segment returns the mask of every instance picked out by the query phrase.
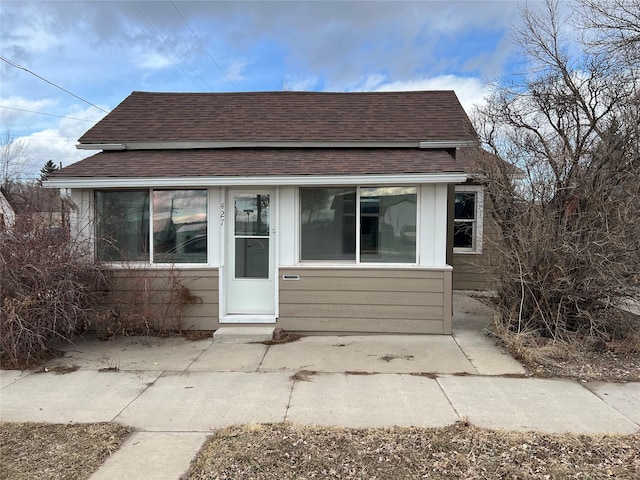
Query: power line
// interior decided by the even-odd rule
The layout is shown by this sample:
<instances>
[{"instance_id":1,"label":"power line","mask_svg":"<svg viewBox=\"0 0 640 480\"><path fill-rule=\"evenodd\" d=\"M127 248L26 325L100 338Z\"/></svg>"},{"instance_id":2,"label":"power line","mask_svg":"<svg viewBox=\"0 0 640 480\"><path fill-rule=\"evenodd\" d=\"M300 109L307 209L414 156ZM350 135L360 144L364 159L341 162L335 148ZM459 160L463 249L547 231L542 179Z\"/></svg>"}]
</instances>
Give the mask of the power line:
<instances>
[{"instance_id":1,"label":"power line","mask_svg":"<svg viewBox=\"0 0 640 480\"><path fill-rule=\"evenodd\" d=\"M184 65L192 72L195 77L197 77L204 86L206 90L213 90L207 83L182 57L173 47L171 44L154 25L132 1L131 3L132 6L143 20L145 20L161 41L161 43L167 46L169 50L171 50L176 57L181 60ZM167 53L167 57L182 71L182 73L188 76L188 74L183 71L181 66L169 55ZM197 85L197 83L194 79L190 77L193 82Z\"/></svg>"},{"instance_id":2,"label":"power line","mask_svg":"<svg viewBox=\"0 0 640 480\"><path fill-rule=\"evenodd\" d=\"M86 119L83 119L72 117L60 115L41 112L24 109L19 108L0 105L0 108L2 108L19 111L36 114L43 115L51 116L60 118L71 119L79 121L83 121L88 122L95 123L95 121Z\"/></svg>"},{"instance_id":3,"label":"power line","mask_svg":"<svg viewBox=\"0 0 640 480\"><path fill-rule=\"evenodd\" d=\"M239 91L237 87L231 79L227 75L219 64L211 54L181 13L173 1L171 0L170 2L184 23L189 29L200 45L224 76L227 80L233 87L237 91Z\"/></svg>"},{"instance_id":4,"label":"power line","mask_svg":"<svg viewBox=\"0 0 640 480\"><path fill-rule=\"evenodd\" d=\"M4 61L10 65L16 68L24 71L31 74L36 77L57 88L63 91L87 104L108 114L109 112L98 106L69 91L58 85L52 82L30 70L2 56L0 56L0 60Z\"/></svg>"}]
</instances>

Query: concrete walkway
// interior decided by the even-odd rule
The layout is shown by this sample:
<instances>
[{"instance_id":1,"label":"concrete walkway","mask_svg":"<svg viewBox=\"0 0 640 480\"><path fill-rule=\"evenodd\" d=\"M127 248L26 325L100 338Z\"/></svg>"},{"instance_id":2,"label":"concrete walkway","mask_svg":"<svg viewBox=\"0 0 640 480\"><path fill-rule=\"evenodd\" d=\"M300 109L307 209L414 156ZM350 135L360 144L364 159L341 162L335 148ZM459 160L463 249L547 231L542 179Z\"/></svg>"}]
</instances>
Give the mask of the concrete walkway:
<instances>
[{"instance_id":1,"label":"concrete walkway","mask_svg":"<svg viewBox=\"0 0 640 480\"><path fill-rule=\"evenodd\" d=\"M11 371L0 371L0 417L1 421L84 422L114 421L135 428L129 439L91 478L96 479L129 478L177 479L185 472L211 429L236 424L278 422L355 427L378 426L446 426L463 418L481 427L556 432L629 434L640 431L640 383L616 384L585 384L571 380L527 378L521 365L499 349L480 330L491 320L492 310L462 293L455 293L454 336L330 336L306 337L288 344L268 346L261 344L214 344L211 339L192 342L179 338L132 337L109 342L86 339L66 347L67 355L49 365L79 365L79 370L64 374Z\"/></svg>"}]
</instances>

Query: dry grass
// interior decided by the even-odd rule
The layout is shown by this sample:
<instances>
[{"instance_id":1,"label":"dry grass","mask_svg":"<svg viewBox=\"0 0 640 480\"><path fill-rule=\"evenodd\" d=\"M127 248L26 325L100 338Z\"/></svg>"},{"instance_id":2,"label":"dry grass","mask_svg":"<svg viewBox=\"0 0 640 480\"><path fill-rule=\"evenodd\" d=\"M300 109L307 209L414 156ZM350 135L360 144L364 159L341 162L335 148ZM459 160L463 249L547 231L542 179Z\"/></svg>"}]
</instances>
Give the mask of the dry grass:
<instances>
[{"instance_id":1,"label":"dry grass","mask_svg":"<svg viewBox=\"0 0 640 480\"><path fill-rule=\"evenodd\" d=\"M554 340L541 337L530 332L517 333L501 332L498 336L500 343L517 359L522 362L531 374L540 377L565 377L588 381L629 382L640 381L640 355L638 351L639 342L634 341L635 337L628 337L620 341L601 342L595 345L590 339L576 336L572 338Z\"/></svg>"},{"instance_id":2,"label":"dry grass","mask_svg":"<svg viewBox=\"0 0 640 480\"><path fill-rule=\"evenodd\" d=\"M377 429L357 429L306 427L286 424L231 427L215 431L194 461L185 479L241 479L246 480L331 478L342 479L492 479L500 478L541 479L607 478L636 479L640 477L640 435L625 436L545 435L537 433L517 433L486 430L463 424L437 429L407 428Z\"/></svg>"},{"instance_id":3,"label":"dry grass","mask_svg":"<svg viewBox=\"0 0 640 480\"><path fill-rule=\"evenodd\" d=\"M118 449L130 432L128 428L113 423L79 424L0 423L0 478L15 480L47 479L56 480L68 479L72 480L87 479L103 462L111 454Z\"/></svg>"},{"instance_id":4,"label":"dry grass","mask_svg":"<svg viewBox=\"0 0 640 480\"><path fill-rule=\"evenodd\" d=\"M291 332L285 331L279 328L274 331L273 339L265 341L259 343L270 346L273 345L277 345L291 343L301 339L304 336Z\"/></svg>"},{"instance_id":5,"label":"dry grass","mask_svg":"<svg viewBox=\"0 0 640 480\"><path fill-rule=\"evenodd\" d=\"M557 339L546 338L531 330L525 330L517 333L505 328L498 314L494 319L493 325L482 330L486 335L495 337L498 343L526 367L530 375L546 378L553 377L562 377L590 381L623 382L640 382L640 316L628 316L631 328L620 338L598 339L577 333L569 334ZM495 298L489 296L473 295L475 299L496 310Z\"/></svg>"}]
</instances>

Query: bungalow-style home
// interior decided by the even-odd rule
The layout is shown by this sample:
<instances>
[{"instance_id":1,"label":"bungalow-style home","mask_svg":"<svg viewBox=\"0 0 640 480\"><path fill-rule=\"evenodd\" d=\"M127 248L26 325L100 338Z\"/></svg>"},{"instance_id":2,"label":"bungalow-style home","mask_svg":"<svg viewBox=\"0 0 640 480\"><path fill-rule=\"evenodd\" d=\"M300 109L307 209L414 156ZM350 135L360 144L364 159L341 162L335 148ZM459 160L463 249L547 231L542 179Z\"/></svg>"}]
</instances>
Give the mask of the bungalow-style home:
<instances>
[{"instance_id":1,"label":"bungalow-style home","mask_svg":"<svg viewBox=\"0 0 640 480\"><path fill-rule=\"evenodd\" d=\"M451 333L453 256L482 253L482 190L478 185L468 185L463 150L476 145L476 133L453 91L350 93L282 92L232 93L164 93L134 92L79 139L78 148L100 152L53 173L46 186L70 189L76 207L71 228L94 239L96 257L117 269L124 263L157 270L158 275L177 267L190 290L203 301L190 307L188 322L193 329L213 330L225 324L270 324L291 331L349 333Z\"/></svg>"}]
</instances>

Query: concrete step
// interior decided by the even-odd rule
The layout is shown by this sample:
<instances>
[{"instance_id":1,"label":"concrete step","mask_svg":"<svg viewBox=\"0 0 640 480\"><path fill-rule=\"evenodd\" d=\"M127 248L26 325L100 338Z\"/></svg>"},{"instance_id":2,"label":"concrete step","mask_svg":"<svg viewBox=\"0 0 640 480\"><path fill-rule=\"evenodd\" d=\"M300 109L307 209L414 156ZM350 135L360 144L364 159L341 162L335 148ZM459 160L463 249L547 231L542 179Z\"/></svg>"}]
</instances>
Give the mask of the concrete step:
<instances>
[{"instance_id":1,"label":"concrete step","mask_svg":"<svg viewBox=\"0 0 640 480\"><path fill-rule=\"evenodd\" d=\"M275 329L275 327L236 326L231 327L225 326L217 329L213 335L213 343L252 343L272 340Z\"/></svg>"}]
</instances>

